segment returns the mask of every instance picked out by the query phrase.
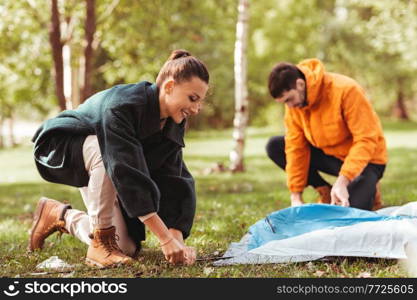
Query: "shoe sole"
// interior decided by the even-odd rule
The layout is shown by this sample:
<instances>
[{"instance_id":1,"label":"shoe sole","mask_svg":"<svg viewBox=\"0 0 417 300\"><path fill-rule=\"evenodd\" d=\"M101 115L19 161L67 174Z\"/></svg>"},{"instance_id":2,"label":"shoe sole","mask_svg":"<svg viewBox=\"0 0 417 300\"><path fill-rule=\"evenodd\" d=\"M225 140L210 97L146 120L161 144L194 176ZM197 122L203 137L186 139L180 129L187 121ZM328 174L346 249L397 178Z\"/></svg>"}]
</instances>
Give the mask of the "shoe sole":
<instances>
[{"instance_id":1,"label":"shoe sole","mask_svg":"<svg viewBox=\"0 0 417 300\"><path fill-rule=\"evenodd\" d=\"M87 258L86 257L85 262L88 266L97 268L102 269L110 267L114 266L113 265L105 266L91 259Z\"/></svg>"},{"instance_id":2,"label":"shoe sole","mask_svg":"<svg viewBox=\"0 0 417 300\"><path fill-rule=\"evenodd\" d=\"M86 257L85 260L85 264L91 267L99 268L100 269L113 268L117 268L123 266L127 266L131 264L133 260L128 261L123 263L124 262L121 262L113 263L109 265L104 265L90 258Z\"/></svg>"},{"instance_id":3,"label":"shoe sole","mask_svg":"<svg viewBox=\"0 0 417 300\"><path fill-rule=\"evenodd\" d=\"M124 265L128 265L128 263L123 263L121 262L115 263L108 265L104 265L96 261L86 257L85 262L88 266L97 268L101 269L110 268L114 268L119 267Z\"/></svg>"},{"instance_id":4,"label":"shoe sole","mask_svg":"<svg viewBox=\"0 0 417 300\"><path fill-rule=\"evenodd\" d=\"M39 249L32 246L33 234L35 232L37 225L38 225L41 218L41 215L43 211L45 204L48 199L43 197L38 201L38 203L34 214L34 218L32 226L30 233L29 243L28 247L29 251L33 251L37 249ZM42 247L38 248L41 249L42 249Z\"/></svg>"}]
</instances>

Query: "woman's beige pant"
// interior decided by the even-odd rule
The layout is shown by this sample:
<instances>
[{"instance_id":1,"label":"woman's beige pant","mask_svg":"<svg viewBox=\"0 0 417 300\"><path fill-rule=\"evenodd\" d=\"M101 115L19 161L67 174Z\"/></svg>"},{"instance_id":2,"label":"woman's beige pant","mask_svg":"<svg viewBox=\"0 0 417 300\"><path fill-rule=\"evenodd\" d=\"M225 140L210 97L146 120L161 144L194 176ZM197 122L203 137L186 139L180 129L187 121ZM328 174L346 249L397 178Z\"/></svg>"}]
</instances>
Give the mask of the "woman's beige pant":
<instances>
[{"instance_id":1,"label":"woman's beige pant","mask_svg":"<svg viewBox=\"0 0 417 300\"><path fill-rule=\"evenodd\" d=\"M73 235L90 246L91 241L89 234L93 232L95 228L102 229L115 226L118 238L117 242L121 250L126 254L132 256L136 250L136 246L132 239L129 237L125 221L124 221L117 197L116 191L110 179L105 171L97 138L95 135L89 135L86 139L83 145L83 156L86 169L90 177L88 186L79 188L88 213L74 209L67 210L65 217L66 229Z\"/></svg>"}]
</instances>

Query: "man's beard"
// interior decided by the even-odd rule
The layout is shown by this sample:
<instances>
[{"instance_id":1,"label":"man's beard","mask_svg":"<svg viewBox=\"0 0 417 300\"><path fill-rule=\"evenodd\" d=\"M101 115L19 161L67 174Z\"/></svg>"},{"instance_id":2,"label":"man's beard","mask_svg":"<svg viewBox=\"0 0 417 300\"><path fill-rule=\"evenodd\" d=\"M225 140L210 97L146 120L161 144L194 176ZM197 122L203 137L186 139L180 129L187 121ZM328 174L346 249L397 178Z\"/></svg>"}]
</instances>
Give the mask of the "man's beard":
<instances>
[{"instance_id":1,"label":"man's beard","mask_svg":"<svg viewBox=\"0 0 417 300\"><path fill-rule=\"evenodd\" d=\"M304 93L304 100L301 106L302 107L306 107L308 105L307 98L307 92L305 88Z\"/></svg>"}]
</instances>

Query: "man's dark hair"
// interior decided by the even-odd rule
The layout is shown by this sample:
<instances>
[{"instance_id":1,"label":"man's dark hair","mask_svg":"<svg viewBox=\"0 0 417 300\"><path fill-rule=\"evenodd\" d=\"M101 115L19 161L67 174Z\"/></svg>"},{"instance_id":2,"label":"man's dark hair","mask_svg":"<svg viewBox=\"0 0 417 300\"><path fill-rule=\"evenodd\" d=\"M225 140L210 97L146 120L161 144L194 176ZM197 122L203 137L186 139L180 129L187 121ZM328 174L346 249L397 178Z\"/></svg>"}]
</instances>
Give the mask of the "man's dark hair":
<instances>
[{"instance_id":1,"label":"man's dark hair","mask_svg":"<svg viewBox=\"0 0 417 300\"><path fill-rule=\"evenodd\" d=\"M272 97L275 98L281 97L284 92L296 88L296 80L299 78L305 80L305 76L295 65L285 62L281 62L274 66L270 74L269 73L268 84L269 91Z\"/></svg>"}]
</instances>

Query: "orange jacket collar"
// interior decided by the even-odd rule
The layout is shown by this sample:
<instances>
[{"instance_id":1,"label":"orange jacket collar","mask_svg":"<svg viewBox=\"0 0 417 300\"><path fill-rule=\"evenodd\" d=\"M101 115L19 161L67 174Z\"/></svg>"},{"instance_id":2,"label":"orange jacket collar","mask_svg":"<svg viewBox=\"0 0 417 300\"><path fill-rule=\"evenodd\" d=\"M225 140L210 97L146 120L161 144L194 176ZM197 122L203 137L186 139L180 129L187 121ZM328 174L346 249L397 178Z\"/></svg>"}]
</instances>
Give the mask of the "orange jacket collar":
<instances>
[{"instance_id":1,"label":"orange jacket collar","mask_svg":"<svg viewBox=\"0 0 417 300\"><path fill-rule=\"evenodd\" d=\"M308 105L302 108L304 109L308 109L312 107L320 98L322 87L323 80L325 71L323 63L317 59L307 59L300 62L297 66L304 75L306 79L306 83L307 99Z\"/></svg>"}]
</instances>

